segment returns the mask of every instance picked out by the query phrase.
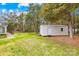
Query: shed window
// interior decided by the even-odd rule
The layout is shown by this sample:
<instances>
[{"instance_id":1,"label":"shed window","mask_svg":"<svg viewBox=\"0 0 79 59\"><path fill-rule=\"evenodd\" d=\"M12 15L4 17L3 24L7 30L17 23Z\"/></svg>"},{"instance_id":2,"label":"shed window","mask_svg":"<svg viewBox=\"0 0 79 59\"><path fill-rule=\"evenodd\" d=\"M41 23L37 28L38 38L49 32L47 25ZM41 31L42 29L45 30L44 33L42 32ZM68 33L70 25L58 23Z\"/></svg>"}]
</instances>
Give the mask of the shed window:
<instances>
[{"instance_id":1,"label":"shed window","mask_svg":"<svg viewBox=\"0 0 79 59\"><path fill-rule=\"evenodd\" d=\"M63 32L63 28L61 28L62 33Z\"/></svg>"}]
</instances>

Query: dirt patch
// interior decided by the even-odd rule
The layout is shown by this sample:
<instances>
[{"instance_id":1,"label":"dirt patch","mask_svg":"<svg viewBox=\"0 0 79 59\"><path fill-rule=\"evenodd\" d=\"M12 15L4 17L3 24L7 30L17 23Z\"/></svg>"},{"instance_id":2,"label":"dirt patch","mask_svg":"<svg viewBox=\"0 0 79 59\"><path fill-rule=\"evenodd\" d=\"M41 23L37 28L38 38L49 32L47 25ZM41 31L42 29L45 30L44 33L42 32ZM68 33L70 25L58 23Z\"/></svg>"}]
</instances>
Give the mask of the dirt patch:
<instances>
[{"instance_id":1,"label":"dirt patch","mask_svg":"<svg viewBox=\"0 0 79 59\"><path fill-rule=\"evenodd\" d=\"M49 37L48 36L49 40L53 41L52 40L58 43L64 44L62 43L66 44L69 44L70 45L79 47L79 36L74 36L72 40L69 36L55 36L53 37Z\"/></svg>"},{"instance_id":2,"label":"dirt patch","mask_svg":"<svg viewBox=\"0 0 79 59\"><path fill-rule=\"evenodd\" d=\"M15 38L15 36L10 33L7 33L7 38Z\"/></svg>"}]
</instances>

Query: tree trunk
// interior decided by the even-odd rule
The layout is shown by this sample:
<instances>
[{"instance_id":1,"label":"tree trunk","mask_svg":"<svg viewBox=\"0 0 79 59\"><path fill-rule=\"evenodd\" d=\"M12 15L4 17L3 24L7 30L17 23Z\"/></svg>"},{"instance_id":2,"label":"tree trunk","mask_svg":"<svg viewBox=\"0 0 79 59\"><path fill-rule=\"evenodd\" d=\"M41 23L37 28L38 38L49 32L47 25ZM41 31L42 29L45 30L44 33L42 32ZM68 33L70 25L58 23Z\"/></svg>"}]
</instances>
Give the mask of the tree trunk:
<instances>
[{"instance_id":1,"label":"tree trunk","mask_svg":"<svg viewBox=\"0 0 79 59\"><path fill-rule=\"evenodd\" d=\"M75 24L74 26L74 35L75 33Z\"/></svg>"},{"instance_id":2,"label":"tree trunk","mask_svg":"<svg viewBox=\"0 0 79 59\"><path fill-rule=\"evenodd\" d=\"M70 38L73 39L73 14L70 13L70 16L69 27Z\"/></svg>"},{"instance_id":3,"label":"tree trunk","mask_svg":"<svg viewBox=\"0 0 79 59\"><path fill-rule=\"evenodd\" d=\"M73 38L73 13L72 15L69 11L69 35L72 40Z\"/></svg>"},{"instance_id":4,"label":"tree trunk","mask_svg":"<svg viewBox=\"0 0 79 59\"><path fill-rule=\"evenodd\" d=\"M69 26L69 32L70 38L73 38L73 31L71 23Z\"/></svg>"},{"instance_id":5,"label":"tree trunk","mask_svg":"<svg viewBox=\"0 0 79 59\"><path fill-rule=\"evenodd\" d=\"M25 30L25 20L23 20L23 33Z\"/></svg>"}]
</instances>

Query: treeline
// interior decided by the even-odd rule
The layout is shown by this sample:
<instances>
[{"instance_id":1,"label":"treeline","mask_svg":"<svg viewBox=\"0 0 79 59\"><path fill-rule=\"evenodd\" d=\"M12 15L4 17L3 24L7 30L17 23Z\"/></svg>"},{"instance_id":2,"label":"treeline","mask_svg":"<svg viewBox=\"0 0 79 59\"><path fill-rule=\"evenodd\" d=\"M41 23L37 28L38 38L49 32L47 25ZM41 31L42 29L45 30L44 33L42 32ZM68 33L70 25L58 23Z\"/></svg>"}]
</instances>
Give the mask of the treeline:
<instances>
[{"instance_id":1,"label":"treeline","mask_svg":"<svg viewBox=\"0 0 79 59\"><path fill-rule=\"evenodd\" d=\"M15 31L22 32L39 32L39 28L40 24L64 24L69 26L70 29L71 27L70 34L72 34L72 28L74 28L74 30L79 27L79 15L76 15L77 12L74 11L79 8L79 4L71 3L52 3L48 4L50 3L46 4L48 3L44 4L39 4L35 3L37 4L29 4L29 10L27 14L22 13L18 16L14 13L10 13L8 16L8 31L11 32L17 32Z\"/></svg>"},{"instance_id":2,"label":"treeline","mask_svg":"<svg viewBox=\"0 0 79 59\"><path fill-rule=\"evenodd\" d=\"M2 17L7 20L8 28L8 32L12 33L19 32L38 32L39 30L40 23L39 16L38 14L41 12L39 12L41 8L41 5L39 4L29 4L29 11L26 13L22 12L24 13L20 13L19 17L16 13L12 12L11 12L7 14L8 13L3 13L3 16ZM7 19L6 17L7 15Z\"/></svg>"}]
</instances>

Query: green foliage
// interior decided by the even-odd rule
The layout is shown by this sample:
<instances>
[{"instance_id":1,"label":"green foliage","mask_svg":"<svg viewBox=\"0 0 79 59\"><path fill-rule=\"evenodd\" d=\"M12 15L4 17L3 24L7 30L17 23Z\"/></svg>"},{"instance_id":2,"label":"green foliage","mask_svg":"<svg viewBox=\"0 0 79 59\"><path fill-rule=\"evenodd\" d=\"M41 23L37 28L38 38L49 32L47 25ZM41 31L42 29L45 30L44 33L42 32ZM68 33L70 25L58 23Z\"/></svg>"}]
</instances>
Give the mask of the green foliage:
<instances>
[{"instance_id":1,"label":"green foliage","mask_svg":"<svg viewBox=\"0 0 79 59\"><path fill-rule=\"evenodd\" d=\"M40 11L39 13L41 6L42 5L36 4L30 4L30 9L26 16L25 25L26 23L25 27L26 27L25 31L30 32L38 32L39 28L39 15Z\"/></svg>"},{"instance_id":2,"label":"green foliage","mask_svg":"<svg viewBox=\"0 0 79 59\"><path fill-rule=\"evenodd\" d=\"M15 27L16 29L17 24L11 20L8 20L8 29L7 27L8 32L13 33L14 33Z\"/></svg>"},{"instance_id":3,"label":"green foliage","mask_svg":"<svg viewBox=\"0 0 79 59\"><path fill-rule=\"evenodd\" d=\"M39 32L39 27L42 22L46 21L47 23L45 24L49 23L47 24L51 23L52 25L52 23L61 24L70 24L73 20L72 21L72 17L71 13L74 12L75 9L79 7L79 4L74 4L76 3L72 4L74 3L49 3L51 4L47 3L49 4L45 3L47 4L42 4L40 5L36 3L35 4L31 3L30 5L30 9L28 13L26 14L22 13L18 16L14 14L16 13L11 13L8 15L10 20L8 20L9 24L8 22L8 31L11 32L15 32L13 31L17 32L15 31L24 32Z\"/></svg>"},{"instance_id":4,"label":"green foliage","mask_svg":"<svg viewBox=\"0 0 79 59\"><path fill-rule=\"evenodd\" d=\"M71 21L71 13L74 12L75 9L79 7L79 4L67 3L52 3L54 4L50 3L52 4L43 4L42 8L41 9L40 17L43 17L46 21L55 22L62 19L69 21Z\"/></svg>"}]
</instances>

